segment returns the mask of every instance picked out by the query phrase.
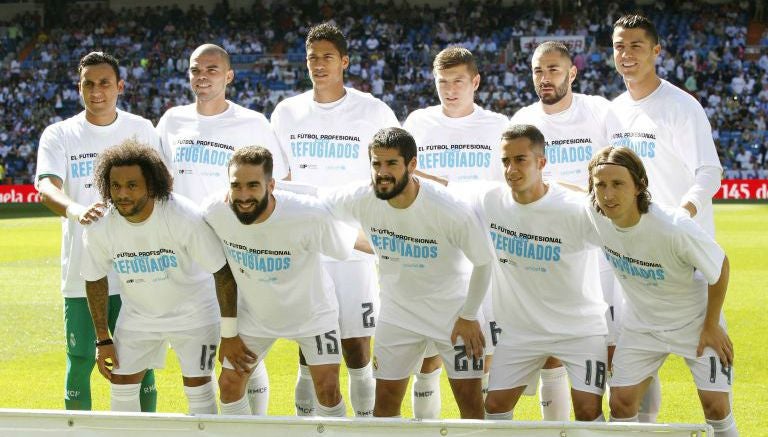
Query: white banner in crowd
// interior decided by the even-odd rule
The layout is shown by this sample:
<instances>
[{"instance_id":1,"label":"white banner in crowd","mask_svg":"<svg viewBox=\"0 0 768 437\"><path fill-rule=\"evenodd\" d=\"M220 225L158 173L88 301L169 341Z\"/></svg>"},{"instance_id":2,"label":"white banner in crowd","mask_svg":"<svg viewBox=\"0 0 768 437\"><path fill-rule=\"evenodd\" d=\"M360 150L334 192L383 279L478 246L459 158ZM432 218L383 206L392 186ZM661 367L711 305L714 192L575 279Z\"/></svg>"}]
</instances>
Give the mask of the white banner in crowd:
<instances>
[{"instance_id":1,"label":"white banner in crowd","mask_svg":"<svg viewBox=\"0 0 768 437\"><path fill-rule=\"evenodd\" d=\"M515 422L468 420L428 420L325 418L231 416L204 415L190 416L179 414L152 414L43 410L24 410L0 409L0 436L31 437L58 435L68 435L81 437L138 436L154 437L161 436L237 437L241 436L278 437L317 437L356 436L377 437L413 436L488 437L492 436L519 437L701 437L714 435L710 425L678 425L607 423L598 424L579 422Z\"/></svg>"},{"instance_id":2,"label":"white banner in crowd","mask_svg":"<svg viewBox=\"0 0 768 437\"><path fill-rule=\"evenodd\" d=\"M549 35L543 36L520 36L520 45L521 51L527 53L532 51L540 44L547 41L557 41L566 45L569 49L571 53L580 53L586 50L585 43L585 37L578 35L563 35L561 36Z\"/></svg>"}]
</instances>

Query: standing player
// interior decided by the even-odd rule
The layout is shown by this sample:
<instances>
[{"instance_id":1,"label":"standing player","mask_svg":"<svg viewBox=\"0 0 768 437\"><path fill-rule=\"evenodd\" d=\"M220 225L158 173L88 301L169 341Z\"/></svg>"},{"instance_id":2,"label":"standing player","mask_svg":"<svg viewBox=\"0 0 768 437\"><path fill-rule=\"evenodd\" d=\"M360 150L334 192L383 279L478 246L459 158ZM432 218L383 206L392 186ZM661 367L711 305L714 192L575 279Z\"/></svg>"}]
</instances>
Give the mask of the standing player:
<instances>
[{"instance_id":1,"label":"standing player","mask_svg":"<svg viewBox=\"0 0 768 437\"><path fill-rule=\"evenodd\" d=\"M351 252L356 234L355 230L334 221L320 202L310 197L274 190L275 181L272 177L272 155L267 149L260 147L246 147L235 152L229 164L230 190L216 195L206 205L204 215L220 239L238 286L228 294L219 294L219 302L222 313L222 336L220 356L224 358L220 380L222 414L244 415L253 414L244 392L251 366L256 364L242 359L256 356L257 363L262 361L277 338L289 338L297 341L308 363L317 396L317 409L320 416L346 416L346 407L339 390L339 365L341 358L339 344L338 307L331 283L325 280L321 262L321 254L344 260Z\"/></svg>"},{"instance_id":2,"label":"standing player","mask_svg":"<svg viewBox=\"0 0 768 437\"><path fill-rule=\"evenodd\" d=\"M638 15L627 15L618 19L614 25L613 40L614 60L617 71L623 77L627 90L613 101L607 124L609 145L630 147L643 161L649 175L649 190L660 205L671 207L683 207L698 224L713 237L715 233L712 198L720 187L722 168L713 142L710 123L701 105L689 94L657 76L654 63L660 52L659 37L654 25L645 17ZM659 409L661 394L654 386L659 384L656 378L648 397L644 399L640 421L654 421Z\"/></svg>"},{"instance_id":3,"label":"standing player","mask_svg":"<svg viewBox=\"0 0 768 437\"><path fill-rule=\"evenodd\" d=\"M506 116L483 109L474 103L474 95L479 86L481 78L474 57L470 51L461 47L449 47L439 52L433 62L433 73L440 105L416 110L408 116L403 126L415 139L418 150L418 170L451 181L485 180L504 181L504 176L499 164L499 140L508 123ZM412 395L414 416L418 418L438 418L440 413L440 381L441 363L434 349L430 347L421 370L416 374ZM483 307L489 325L486 329L488 340L485 365L488 370L497 331L492 315L489 292ZM487 389L487 372L483 378L483 390Z\"/></svg>"},{"instance_id":4,"label":"standing player","mask_svg":"<svg viewBox=\"0 0 768 437\"><path fill-rule=\"evenodd\" d=\"M222 48L213 44L203 44L195 49L190 56L189 73L190 86L195 96L195 103L169 109L160 120L157 127L165 160L174 176L174 190L201 205L204 199L211 193L223 190L228 186L227 165L234 151L244 146L260 144L275 154L274 176L282 179L287 173L277 142L266 118L260 113L243 107L226 99L226 87L234 80L234 72L231 67L228 53ZM268 407L269 395L268 375L264 364L260 363L251 374L248 391L250 400L257 414L265 415Z\"/></svg>"},{"instance_id":5,"label":"standing player","mask_svg":"<svg viewBox=\"0 0 768 437\"><path fill-rule=\"evenodd\" d=\"M411 373L420 365L426 345L432 342L447 365L448 377L462 418L483 418L481 386L484 340L478 320L478 312L490 283L492 255L488 240L468 206L455 198L441 186L412 176L417 167L417 151L415 141L404 129L388 128L379 131L373 138L369 146L371 173L369 181L330 193L326 200L331 211L339 218L360 224L370 240L378 258L382 305L374 349L374 367L376 374L376 399L374 415L380 417L395 417L400 415L400 408Z\"/></svg>"},{"instance_id":6,"label":"standing player","mask_svg":"<svg viewBox=\"0 0 768 437\"><path fill-rule=\"evenodd\" d=\"M281 147L288 159L291 180L321 186L337 186L369 177L369 164L365 149L374 134L383 127L400 126L395 116L386 104L370 95L344 86L343 73L349 64L346 40L337 26L326 23L311 28L306 38L307 66L314 89L282 101L275 109L271 121ZM375 327L375 318L378 312L378 294L375 283L374 259L357 251L345 261L325 260L324 265L333 280L340 309L341 347L350 376L350 399L356 416L370 416L373 410L374 390L370 360L370 339ZM296 407L298 415L312 415L312 384L307 366L302 361L296 387Z\"/></svg>"},{"instance_id":7,"label":"standing player","mask_svg":"<svg viewBox=\"0 0 768 437\"><path fill-rule=\"evenodd\" d=\"M101 218L103 205L93 184L93 169L97 156L108 147L131 137L157 148L158 140L150 121L116 108L117 100L125 85L119 74L118 61L111 55L101 52L91 52L83 57L78 65L79 91L85 110L72 118L56 123L46 128L42 135L38 152L36 186L42 195L43 203L56 214L62 217L62 277L61 287L64 297L64 321L66 345L65 409L91 410L90 378L95 362L95 336L88 309L84 282L80 276L80 263L83 255L82 240L82 229ZM119 294L121 287L116 275L110 273L108 282L109 302L108 326L113 331L121 305ZM153 371L149 370L141 384L141 410L147 412L155 412L157 396Z\"/></svg>"},{"instance_id":8,"label":"standing player","mask_svg":"<svg viewBox=\"0 0 768 437\"><path fill-rule=\"evenodd\" d=\"M476 208L484 219L486 228L491 234L499 263L494 280L494 314L503 331L491 369L488 395L486 399L486 417L490 419L511 419L513 409L529 382L531 373L537 374L547 359L552 356L564 362L573 387L572 396L576 421L604 421L602 413L602 398L608 371L607 362L605 306L599 286L597 259L594 255L594 233L584 206L584 197L543 179L544 168L547 164L544 135L533 125L514 125L503 133L500 158L505 170L506 184L495 184L481 188L476 199Z\"/></svg>"},{"instance_id":9,"label":"standing player","mask_svg":"<svg viewBox=\"0 0 768 437\"><path fill-rule=\"evenodd\" d=\"M615 23L612 37L615 65L628 90L613 101L608 134L611 145L629 147L641 158L648 172L650 184L649 189L655 200L663 206L684 208L705 231L714 237L714 219L711 199L720 187L722 168L713 142L710 123L701 105L689 94L657 76L654 64L661 50L658 34L653 23L639 14L620 17Z\"/></svg>"},{"instance_id":10,"label":"standing player","mask_svg":"<svg viewBox=\"0 0 768 437\"><path fill-rule=\"evenodd\" d=\"M593 206L589 209L605 255L610 261L627 298L625 316L613 361L612 391L610 402L612 421L636 421L641 398L651 380L670 353L683 357L692 373L707 422L714 428L716 437L737 437L738 433L729 402L732 386L733 346L724 328L721 315L729 278L729 265L727 257L711 236L695 223L686 212L674 209L665 209L650 201L649 180L641 160L630 148L608 147L596 153L589 165L590 178L589 189Z\"/></svg>"},{"instance_id":11,"label":"standing player","mask_svg":"<svg viewBox=\"0 0 768 437\"><path fill-rule=\"evenodd\" d=\"M219 313L215 294L235 285L219 242L194 203L183 197L171 194L173 180L158 152L134 140L129 140L106 150L99 156L94 173L95 184L108 211L98 222L88 227L83 233L84 255L80 273L86 281L88 303L96 334L97 362L100 373L111 382L111 403L113 411L139 411L139 384L147 368L163 368L169 342L179 359L190 414L217 414L214 386L211 379L219 337ZM123 308L112 337L107 324L107 274L114 270L123 286Z\"/></svg>"},{"instance_id":12,"label":"standing player","mask_svg":"<svg viewBox=\"0 0 768 437\"><path fill-rule=\"evenodd\" d=\"M551 181L562 181L582 187L587 187L587 164L595 151L608 143L607 138L605 120L610 102L602 97L579 94L572 91L572 85L578 73L567 47L559 42L548 41L541 44L535 49L531 59L532 77L535 91L541 101L518 110L511 119L511 124L530 124L535 126L543 133L546 143L547 165L544 170L544 178ZM565 369L556 359L549 359L541 372L540 404L544 420L564 421L569 419L570 409L569 389ZM609 311L606 315L610 333L608 343L611 352L615 346L616 324L614 301L614 280L612 270L602 257L598 257L601 283L604 298L609 304ZM535 395L536 383L534 379L526 390L527 394ZM657 393L660 400L659 385L656 381L655 390L648 393Z\"/></svg>"}]
</instances>

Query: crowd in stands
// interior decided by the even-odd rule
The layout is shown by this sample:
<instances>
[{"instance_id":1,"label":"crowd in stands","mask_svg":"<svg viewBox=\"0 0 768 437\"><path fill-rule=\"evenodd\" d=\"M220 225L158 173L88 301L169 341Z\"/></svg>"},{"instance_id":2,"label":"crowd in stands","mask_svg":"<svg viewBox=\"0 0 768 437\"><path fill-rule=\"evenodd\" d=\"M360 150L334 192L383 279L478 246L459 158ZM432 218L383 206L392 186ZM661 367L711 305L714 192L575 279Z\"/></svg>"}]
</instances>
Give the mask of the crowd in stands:
<instances>
[{"instance_id":1,"label":"crowd in stands","mask_svg":"<svg viewBox=\"0 0 768 437\"><path fill-rule=\"evenodd\" d=\"M448 44L468 47L478 59L482 77L476 103L508 116L537 99L531 81L529 53L521 51L517 36L584 35L585 51L573 55L579 74L573 90L587 94L599 94L611 99L624 91L624 85L614 69L610 39L613 22L622 12L640 10L654 20L663 39L657 67L660 76L688 91L700 101L709 116L720 156L728 177L765 178L768 131L768 30L760 42L762 54L757 61L746 59L747 24L758 12L760 0L696 6L696 2L659 1L645 6L601 0L574 2L526 2L508 7L499 1L462 0L447 6L411 5L405 2L394 3L329 1L300 0L265 5L258 1L252 8L235 10L222 1L211 13L193 5L185 9L163 6L113 11L104 7L51 2L60 8L46 11L46 23L36 14L23 14L0 24L0 183L30 183L34 175L37 144L44 127L82 111L77 90L77 61L87 52L100 49L117 55L126 87L118 106L157 122L167 108L192 102L186 76L189 54L199 44L211 41L224 47L231 55L237 78L229 91L229 99L269 116L280 99L311 88L304 64L304 36L311 25L331 19L342 28L350 43L348 85L372 93L389 104L402 121L413 110L438 103L430 68L433 56Z\"/></svg>"}]
</instances>

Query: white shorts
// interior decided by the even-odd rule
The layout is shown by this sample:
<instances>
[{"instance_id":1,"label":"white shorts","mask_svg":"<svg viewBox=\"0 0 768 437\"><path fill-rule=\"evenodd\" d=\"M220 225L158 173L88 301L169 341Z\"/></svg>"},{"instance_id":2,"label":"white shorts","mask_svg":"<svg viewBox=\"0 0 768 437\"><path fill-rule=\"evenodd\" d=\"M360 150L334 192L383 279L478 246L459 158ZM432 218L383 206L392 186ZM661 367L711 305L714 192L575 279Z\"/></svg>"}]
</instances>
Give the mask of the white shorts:
<instances>
[{"instance_id":1,"label":"white shorts","mask_svg":"<svg viewBox=\"0 0 768 437\"><path fill-rule=\"evenodd\" d=\"M419 371L426 346L432 343L443 361L449 379L462 379L481 378L483 374L483 359L473 360L467 358L464 346L461 340L454 346L447 340L432 338L386 323L380 323L377 328L373 362L375 379L398 380L408 378L412 374Z\"/></svg>"},{"instance_id":2,"label":"white shorts","mask_svg":"<svg viewBox=\"0 0 768 437\"><path fill-rule=\"evenodd\" d=\"M297 342L309 366L332 364L341 364L340 340L336 329L323 334L308 337L294 338L289 339ZM248 348L257 355L257 361L250 366L255 367L264 359L277 338L270 338L254 337L240 334L240 337ZM233 369L231 363L225 358L222 365L224 368Z\"/></svg>"},{"instance_id":3,"label":"white shorts","mask_svg":"<svg viewBox=\"0 0 768 437\"><path fill-rule=\"evenodd\" d=\"M675 341L675 335L670 331L659 333L642 333L624 329L621 333L613 360L612 376L610 382L611 386L620 387L637 385L646 379L655 376L669 354L675 354L683 357L692 374L697 388L704 391L727 392L732 392L733 372L732 367L724 368L714 350L708 347L704 351L701 357L695 357L695 350L698 345L698 337L688 345ZM691 354L691 344L694 352ZM686 327L685 331L692 331Z\"/></svg>"},{"instance_id":4,"label":"white shorts","mask_svg":"<svg viewBox=\"0 0 768 437\"><path fill-rule=\"evenodd\" d=\"M373 336L379 312L379 296L375 260L371 259L348 261L323 261L323 266L333 282L339 306L339 324L342 339Z\"/></svg>"},{"instance_id":5,"label":"white shorts","mask_svg":"<svg viewBox=\"0 0 768 437\"><path fill-rule=\"evenodd\" d=\"M210 376L215 366L220 338L220 324L215 324L183 331L167 332L151 332L133 331L117 328L114 337L115 348L120 368L114 368L113 373L120 375L131 375L149 369L164 369L167 351L169 343L174 350L178 358L183 376L190 377Z\"/></svg>"},{"instance_id":6,"label":"white shorts","mask_svg":"<svg viewBox=\"0 0 768 437\"><path fill-rule=\"evenodd\" d=\"M533 377L537 377L539 371L549 356L557 358L563 362L570 378L572 389L602 395L604 391L607 374L607 352L605 336L590 336L582 338L578 338L542 344L507 344L503 340L498 344L490 370L489 385L489 391L512 389L520 386L531 385Z\"/></svg>"}]
</instances>

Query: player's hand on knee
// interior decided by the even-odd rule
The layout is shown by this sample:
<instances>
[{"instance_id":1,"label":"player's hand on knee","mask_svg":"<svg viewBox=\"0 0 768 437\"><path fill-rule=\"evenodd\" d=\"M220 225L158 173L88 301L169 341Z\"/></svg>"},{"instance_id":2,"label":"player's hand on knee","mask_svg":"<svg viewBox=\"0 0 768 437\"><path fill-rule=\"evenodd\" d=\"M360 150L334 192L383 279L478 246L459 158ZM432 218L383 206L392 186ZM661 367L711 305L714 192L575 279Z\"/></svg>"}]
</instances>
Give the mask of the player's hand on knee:
<instances>
[{"instance_id":1,"label":"player's hand on knee","mask_svg":"<svg viewBox=\"0 0 768 437\"><path fill-rule=\"evenodd\" d=\"M226 337L222 338L220 346L219 361L223 363L224 357L228 360L238 374L250 373L252 369L251 365L255 363L257 359L257 355L248 348L238 335L234 337Z\"/></svg>"},{"instance_id":2,"label":"player's hand on knee","mask_svg":"<svg viewBox=\"0 0 768 437\"><path fill-rule=\"evenodd\" d=\"M119 363L117 357L115 348L113 344L98 346L96 349L96 360L99 372L107 379L111 381L112 379L112 370L119 368Z\"/></svg>"},{"instance_id":3,"label":"player's hand on knee","mask_svg":"<svg viewBox=\"0 0 768 437\"><path fill-rule=\"evenodd\" d=\"M709 326L705 324L700 336L700 340L698 345L697 352L698 357L702 356L703 352L706 347L710 347L716 352L719 357L721 362L724 367L729 367L733 364L734 354L733 345L728 335L720 325Z\"/></svg>"},{"instance_id":4,"label":"player's hand on knee","mask_svg":"<svg viewBox=\"0 0 768 437\"><path fill-rule=\"evenodd\" d=\"M475 320L467 320L462 318L458 318L451 334L451 342L455 345L460 337L463 339L467 356L478 360L483 358L485 344L485 340L479 322Z\"/></svg>"},{"instance_id":5,"label":"player's hand on knee","mask_svg":"<svg viewBox=\"0 0 768 437\"><path fill-rule=\"evenodd\" d=\"M97 221L101 217L103 217L105 205L101 202L97 202L92 204L84 211L80 214L78 222L83 225L87 225Z\"/></svg>"}]
</instances>

